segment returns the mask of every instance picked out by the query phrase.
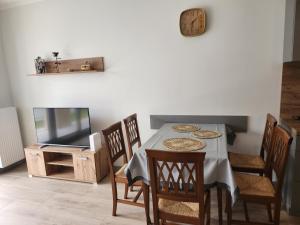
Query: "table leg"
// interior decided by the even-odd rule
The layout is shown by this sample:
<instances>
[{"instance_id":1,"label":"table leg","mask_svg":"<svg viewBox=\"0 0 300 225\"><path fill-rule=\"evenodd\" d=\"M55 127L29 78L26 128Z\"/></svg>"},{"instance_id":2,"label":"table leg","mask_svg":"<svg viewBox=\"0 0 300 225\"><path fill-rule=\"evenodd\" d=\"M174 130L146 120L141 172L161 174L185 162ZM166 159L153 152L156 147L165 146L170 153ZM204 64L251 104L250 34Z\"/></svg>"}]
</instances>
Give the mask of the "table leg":
<instances>
[{"instance_id":1,"label":"table leg","mask_svg":"<svg viewBox=\"0 0 300 225\"><path fill-rule=\"evenodd\" d=\"M217 187L217 192L218 208L218 213L219 221L219 225L222 225L223 221L222 208L222 189L219 187Z\"/></svg>"},{"instance_id":2,"label":"table leg","mask_svg":"<svg viewBox=\"0 0 300 225\"><path fill-rule=\"evenodd\" d=\"M147 225L148 225L152 224L150 216L150 212L149 208L150 210L149 205L150 205L149 196L149 185L148 185L144 183L143 182L143 186L144 194L143 192L144 197L145 211L146 215Z\"/></svg>"}]
</instances>

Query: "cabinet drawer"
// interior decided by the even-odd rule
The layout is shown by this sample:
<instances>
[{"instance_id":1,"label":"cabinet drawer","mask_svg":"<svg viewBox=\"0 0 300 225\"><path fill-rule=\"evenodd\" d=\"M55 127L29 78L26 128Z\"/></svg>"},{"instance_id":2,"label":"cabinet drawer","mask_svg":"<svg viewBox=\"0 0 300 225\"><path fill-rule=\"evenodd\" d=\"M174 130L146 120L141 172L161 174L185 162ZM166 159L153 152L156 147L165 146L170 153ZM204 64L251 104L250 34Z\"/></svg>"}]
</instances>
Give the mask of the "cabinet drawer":
<instances>
[{"instance_id":1,"label":"cabinet drawer","mask_svg":"<svg viewBox=\"0 0 300 225\"><path fill-rule=\"evenodd\" d=\"M96 176L95 163L95 158L93 154L74 154L73 157L74 169L75 175L75 179L80 181L91 182L97 182Z\"/></svg>"},{"instance_id":2,"label":"cabinet drawer","mask_svg":"<svg viewBox=\"0 0 300 225\"><path fill-rule=\"evenodd\" d=\"M35 150L27 149L25 151L26 159L28 170L29 175L40 176L46 176L46 172L44 160L43 152L39 150Z\"/></svg>"}]
</instances>

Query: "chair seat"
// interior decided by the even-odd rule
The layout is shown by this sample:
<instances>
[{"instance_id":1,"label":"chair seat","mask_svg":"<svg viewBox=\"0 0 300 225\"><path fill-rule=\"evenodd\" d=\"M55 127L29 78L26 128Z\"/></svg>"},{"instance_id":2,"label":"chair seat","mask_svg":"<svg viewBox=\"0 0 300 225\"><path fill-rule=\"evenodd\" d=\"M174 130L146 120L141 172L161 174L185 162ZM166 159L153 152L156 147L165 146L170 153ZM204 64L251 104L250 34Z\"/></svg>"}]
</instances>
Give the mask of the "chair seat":
<instances>
[{"instance_id":1,"label":"chair seat","mask_svg":"<svg viewBox=\"0 0 300 225\"><path fill-rule=\"evenodd\" d=\"M239 188L241 197L245 196L266 197L275 197L275 191L273 186L272 183L269 178L261 176L247 174L235 172L234 174L236 183Z\"/></svg>"},{"instance_id":2,"label":"chair seat","mask_svg":"<svg viewBox=\"0 0 300 225\"><path fill-rule=\"evenodd\" d=\"M163 212L181 216L196 217L196 218L199 217L199 203L187 202L182 202L164 199L160 198L158 204L159 210L161 210ZM205 192L204 200L205 198L206 200L207 195Z\"/></svg>"},{"instance_id":3,"label":"chair seat","mask_svg":"<svg viewBox=\"0 0 300 225\"><path fill-rule=\"evenodd\" d=\"M199 215L199 205L198 203L182 202L175 201L163 199L160 199L158 205L159 209L164 212L167 213L168 213L181 216L198 217Z\"/></svg>"},{"instance_id":4,"label":"chair seat","mask_svg":"<svg viewBox=\"0 0 300 225\"><path fill-rule=\"evenodd\" d=\"M126 178L127 179L126 175L125 174L125 168L126 168L128 164L126 162L122 167L117 170L117 172L115 172L115 177Z\"/></svg>"},{"instance_id":5,"label":"chair seat","mask_svg":"<svg viewBox=\"0 0 300 225\"><path fill-rule=\"evenodd\" d=\"M128 180L126 175L125 174L125 168L126 168L128 164L126 162L121 168L117 169L117 171L115 173L115 181L119 183L119 182L122 183L128 183ZM142 186L142 181L137 181L131 186Z\"/></svg>"},{"instance_id":6,"label":"chair seat","mask_svg":"<svg viewBox=\"0 0 300 225\"><path fill-rule=\"evenodd\" d=\"M232 167L235 168L248 169L261 170L263 171L265 167L265 163L263 159L259 156L251 155L236 153L229 152L229 159Z\"/></svg>"}]
</instances>

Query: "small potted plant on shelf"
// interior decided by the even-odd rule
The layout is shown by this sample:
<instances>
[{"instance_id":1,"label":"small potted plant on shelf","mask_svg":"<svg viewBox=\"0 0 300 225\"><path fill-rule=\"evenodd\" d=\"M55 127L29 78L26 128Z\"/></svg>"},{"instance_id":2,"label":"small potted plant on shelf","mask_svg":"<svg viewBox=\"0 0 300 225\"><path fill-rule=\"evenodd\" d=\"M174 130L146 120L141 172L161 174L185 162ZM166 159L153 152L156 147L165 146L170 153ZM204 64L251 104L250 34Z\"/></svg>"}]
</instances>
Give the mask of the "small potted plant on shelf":
<instances>
[{"instance_id":1,"label":"small potted plant on shelf","mask_svg":"<svg viewBox=\"0 0 300 225\"><path fill-rule=\"evenodd\" d=\"M43 59L39 56L35 59L34 58L35 63L36 73L38 74L42 74L46 72L45 60Z\"/></svg>"}]
</instances>

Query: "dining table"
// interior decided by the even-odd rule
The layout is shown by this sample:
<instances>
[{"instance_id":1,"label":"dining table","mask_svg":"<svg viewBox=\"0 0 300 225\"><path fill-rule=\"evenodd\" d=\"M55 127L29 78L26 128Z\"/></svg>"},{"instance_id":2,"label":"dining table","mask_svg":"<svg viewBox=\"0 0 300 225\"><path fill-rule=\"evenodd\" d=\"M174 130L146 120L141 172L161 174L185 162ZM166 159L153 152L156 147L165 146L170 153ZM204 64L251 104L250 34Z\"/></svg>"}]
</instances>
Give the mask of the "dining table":
<instances>
[{"instance_id":1,"label":"dining table","mask_svg":"<svg viewBox=\"0 0 300 225\"><path fill-rule=\"evenodd\" d=\"M205 147L197 151L206 153L204 163L204 185L206 189L217 187L218 191L219 224L222 224L222 192L219 191L225 189L231 198L231 203L234 204L238 194L238 190L230 164L228 156L226 129L226 124L190 124L201 130L217 131L220 135L219 137L202 139L200 140L204 143ZM159 130L138 149L135 152L133 156L129 161L125 171L130 186L137 181L142 180L144 184L145 193L144 193L146 213L147 219L147 223L150 223L149 210L149 193L150 177L147 160L146 149L170 151L164 144L164 141L171 138L186 138L198 140L200 139L195 136L193 132L179 132L174 129L174 126L185 125L180 123L165 123Z\"/></svg>"}]
</instances>

